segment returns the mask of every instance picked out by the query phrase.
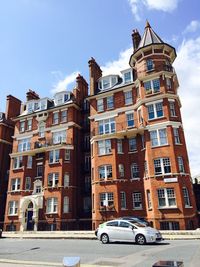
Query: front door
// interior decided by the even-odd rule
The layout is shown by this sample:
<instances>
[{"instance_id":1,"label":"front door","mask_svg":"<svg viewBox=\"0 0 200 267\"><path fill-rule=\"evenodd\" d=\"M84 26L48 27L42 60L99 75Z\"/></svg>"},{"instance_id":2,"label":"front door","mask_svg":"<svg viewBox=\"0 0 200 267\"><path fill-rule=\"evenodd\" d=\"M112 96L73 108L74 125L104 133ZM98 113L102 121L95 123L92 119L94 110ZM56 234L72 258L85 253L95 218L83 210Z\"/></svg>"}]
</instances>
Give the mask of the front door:
<instances>
[{"instance_id":1,"label":"front door","mask_svg":"<svg viewBox=\"0 0 200 267\"><path fill-rule=\"evenodd\" d=\"M27 216L27 230L29 231L34 230L34 226L33 213L33 204L34 203L30 202L27 208L27 212L26 210Z\"/></svg>"}]
</instances>

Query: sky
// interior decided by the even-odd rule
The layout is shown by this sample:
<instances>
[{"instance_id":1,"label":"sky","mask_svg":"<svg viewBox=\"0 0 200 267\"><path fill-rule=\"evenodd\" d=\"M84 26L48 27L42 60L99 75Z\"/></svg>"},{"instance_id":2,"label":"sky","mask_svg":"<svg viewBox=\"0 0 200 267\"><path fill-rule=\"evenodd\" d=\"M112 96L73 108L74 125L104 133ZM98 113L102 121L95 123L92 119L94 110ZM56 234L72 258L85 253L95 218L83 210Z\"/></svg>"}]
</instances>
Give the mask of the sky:
<instances>
[{"instance_id":1,"label":"sky","mask_svg":"<svg viewBox=\"0 0 200 267\"><path fill-rule=\"evenodd\" d=\"M148 20L152 28L161 38L165 42L175 47L178 54L174 64L178 77L180 86L178 91L182 105L182 116L192 176L200 174L200 84L200 0L79 0L0 0L0 111L5 111L6 96L11 94L24 102L27 90L31 89L35 91L42 97L53 97L54 93L64 89L73 90L75 78L79 72L89 82L88 60L93 56L103 70L103 74L116 73L128 67L129 59L133 49L131 35L133 29L138 29L141 35L144 31L146 20Z\"/></svg>"}]
</instances>

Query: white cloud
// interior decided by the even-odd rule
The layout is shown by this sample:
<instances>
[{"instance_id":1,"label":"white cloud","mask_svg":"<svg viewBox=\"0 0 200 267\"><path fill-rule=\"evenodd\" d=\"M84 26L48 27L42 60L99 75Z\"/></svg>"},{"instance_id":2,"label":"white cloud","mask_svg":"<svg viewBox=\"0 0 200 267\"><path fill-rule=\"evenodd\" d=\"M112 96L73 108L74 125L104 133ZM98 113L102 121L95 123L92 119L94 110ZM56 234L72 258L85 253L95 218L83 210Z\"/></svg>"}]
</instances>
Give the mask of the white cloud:
<instances>
[{"instance_id":1,"label":"white cloud","mask_svg":"<svg viewBox=\"0 0 200 267\"><path fill-rule=\"evenodd\" d=\"M183 42L177 51L177 58L174 64L180 84L179 93L182 104L182 112L183 122L186 140L189 156L190 161L191 171L193 175L200 173L200 137L200 107L199 103L200 95L200 57L200 36L196 39L190 39Z\"/></svg>"},{"instance_id":2,"label":"white cloud","mask_svg":"<svg viewBox=\"0 0 200 267\"><path fill-rule=\"evenodd\" d=\"M129 65L129 60L131 55L133 51L133 47L132 47L120 52L118 60L112 61L106 63L105 66L101 66L102 72L103 70L103 75L116 74L120 74L120 71L131 67Z\"/></svg>"},{"instance_id":3,"label":"white cloud","mask_svg":"<svg viewBox=\"0 0 200 267\"><path fill-rule=\"evenodd\" d=\"M148 9L160 10L164 12L171 12L177 8L179 0L141 0L128 0L128 2L131 8L131 10L136 20L139 21L141 20L141 13L144 7Z\"/></svg>"},{"instance_id":4,"label":"white cloud","mask_svg":"<svg viewBox=\"0 0 200 267\"><path fill-rule=\"evenodd\" d=\"M190 23L186 28L183 33L196 32L199 28L200 30L200 22L196 20L191 21Z\"/></svg>"},{"instance_id":5,"label":"white cloud","mask_svg":"<svg viewBox=\"0 0 200 267\"><path fill-rule=\"evenodd\" d=\"M51 93L55 93L54 94L61 91L66 90L68 86L74 82L75 82L76 78L80 72L78 71L76 71L68 75L63 79L60 77L62 77L62 73L59 71L53 71L52 74L54 74L58 80L58 82L54 85L52 91L51 89Z\"/></svg>"}]
</instances>

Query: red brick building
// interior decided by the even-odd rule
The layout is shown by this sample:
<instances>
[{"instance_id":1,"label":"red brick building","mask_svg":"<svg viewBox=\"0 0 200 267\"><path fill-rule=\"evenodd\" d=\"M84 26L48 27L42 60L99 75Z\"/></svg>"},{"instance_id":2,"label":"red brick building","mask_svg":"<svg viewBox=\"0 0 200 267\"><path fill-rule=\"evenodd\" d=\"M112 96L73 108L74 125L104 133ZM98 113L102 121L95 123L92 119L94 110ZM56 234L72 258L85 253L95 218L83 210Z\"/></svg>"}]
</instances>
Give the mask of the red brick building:
<instances>
[{"instance_id":1,"label":"red brick building","mask_svg":"<svg viewBox=\"0 0 200 267\"><path fill-rule=\"evenodd\" d=\"M89 98L90 106L91 140L92 213L93 229L102 221L122 216L134 216L145 217L155 227L159 229L191 229L197 227L196 206L192 188L191 178L180 110L181 104L177 91L179 86L176 74L172 64L176 57L176 52L174 48L160 39L147 22L142 39L137 29L132 35L134 49L129 62L130 68L122 71L120 75L114 75L102 76L102 72L99 66L93 58L89 61L90 77L90 94Z\"/></svg>"},{"instance_id":2,"label":"red brick building","mask_svg":"<svg viewBox=\"0 0 200 267\"><path fill-rule=\"evenodd\" d=\"M11 155L11 160L4 228L6 230L56 230L79 229L91 229L91 200L90 193L91 189L90 173L89 140L88 107L86 99L88 95L88 86L83 77L79 75L76 80L76 88L71 92L64 91L55 94L54 99L46 98L40 98L38 94L31 90L27 94L27 101L23 106L20 114L15 120L15 129L13 139L13 149Z\"/></svg>"},{"instance_id":3,"label":"red brick building","mask_svg":"<svg viewBox=\"0 0 200 267\"><path fill-rule=\"evenodd\" d=\"M0 112L0 228L3 228L6 200L7 192L8 180L8 176L10 164L10 158L9 154L11 153L12 149L12 138L14 131L14 124L12 120L12 119L20 114L20 111L21 101L11 95L7 96L6 112Z\"/></svg>"}]
</instances>

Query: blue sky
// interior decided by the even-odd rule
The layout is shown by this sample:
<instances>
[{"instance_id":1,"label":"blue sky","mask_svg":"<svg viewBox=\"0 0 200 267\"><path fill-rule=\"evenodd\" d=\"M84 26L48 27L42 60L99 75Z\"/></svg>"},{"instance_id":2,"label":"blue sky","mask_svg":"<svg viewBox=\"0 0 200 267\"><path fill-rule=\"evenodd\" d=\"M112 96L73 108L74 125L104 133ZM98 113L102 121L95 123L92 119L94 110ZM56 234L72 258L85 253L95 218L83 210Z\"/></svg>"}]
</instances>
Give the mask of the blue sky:
<instances>
[{"instance_id":1,"label":"blue sky","mask_svg":"<svg viewBox=\"0 0 200 267\"><path fill-rule=\"evenodd\" d=\"M142 35L147 18L155 32L164 40L176 48L177 52L177 58L174 64L177 72L180 84L179 94L181 98L184 127L190 159L192 175L200 174L200 125L199 121L200 115L199 103L200 93L200 2L196 0L80 0L2 0L0 6L0 110L5 111L6 95L11 94L25 102L25 95L29 88L36 91L42 97L48 96L52 97L54 92L66 88L71 91L76 74L81 73L88 81L88 60L93 56L102 67L105 74L118 71L128 66L128 62L132 49L131 33L136 27Z\"/></svg>"}]
</instances>

